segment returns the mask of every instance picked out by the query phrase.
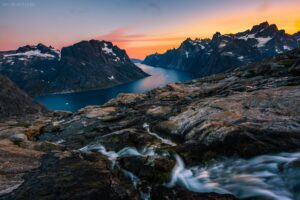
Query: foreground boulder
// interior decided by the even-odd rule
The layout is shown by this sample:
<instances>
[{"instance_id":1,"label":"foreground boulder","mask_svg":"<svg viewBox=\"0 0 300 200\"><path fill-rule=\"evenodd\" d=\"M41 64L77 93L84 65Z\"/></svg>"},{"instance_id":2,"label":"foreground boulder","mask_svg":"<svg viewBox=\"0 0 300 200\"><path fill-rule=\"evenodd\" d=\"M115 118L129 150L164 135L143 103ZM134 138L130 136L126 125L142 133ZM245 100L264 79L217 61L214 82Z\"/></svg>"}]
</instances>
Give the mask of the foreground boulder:
<instances>
[{"instance_id":1,"label":"foreground boulder","mask_svg":"<svg viewBox=\"0 0 300 200\"><path fill-rule=\"evenodd\" d=\"M22 184L19 188L8 195L3 197L2 199L41 199L41 197L47 199L94 199L113 200L138 199L137 194L129 183L123 182L116 177L118 176L108 169L109 161L99 154L81 154L78 152L71 152L65 151L63 152L57 152L46 155L42 158L41 167L33 172L26 175L24 184Z\"/></svg>"}]
</instances>

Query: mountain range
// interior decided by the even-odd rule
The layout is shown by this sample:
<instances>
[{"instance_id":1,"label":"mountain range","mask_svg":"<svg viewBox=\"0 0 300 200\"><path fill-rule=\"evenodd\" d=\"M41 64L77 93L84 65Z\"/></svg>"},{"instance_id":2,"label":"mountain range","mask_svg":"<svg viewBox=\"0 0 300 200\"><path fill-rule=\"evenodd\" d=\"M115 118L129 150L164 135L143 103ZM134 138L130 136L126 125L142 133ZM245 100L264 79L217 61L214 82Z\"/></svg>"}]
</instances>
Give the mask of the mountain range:
<instances>
[{"instance_id":1,"label":"mountain range","mask_svg":"<svg viewBox=\"0 0 300 200\"><path fill-rule=\"evenodd\" d=\"M248 30L234 34L226 34L222 35L220 32L216 32L211 39L197 39L193 40L189 38L184 41L178 48L169 50L162 54L155 53L146 57L143 63L152 66L170 68L182 70L198 74L201 76L222 72L232 68L255 62L293 49L300 46L300 32L296 33L293 35L288 34L283 30L279 30L275 24L270 25L267 21L255 26Z\"/></svg>"},{"instance_id":2,"label":"mountain range","mask_svg":"<svg viewBox=\"0 0 300 200\"><path fill-rule=\"evenodd\" d=\"M60 51L42 44L31 46L29 45L21 47L13 51L6 51L0 52L0 74L6 75L22 89L31 95L40 95L52 93L60 93L77 91L94 89L110 87L142 78L148 75L132 63L125 51L115 46L111 42L94 40L83 41L67 47L63 47Z\"/></svg>"}]
</instances>

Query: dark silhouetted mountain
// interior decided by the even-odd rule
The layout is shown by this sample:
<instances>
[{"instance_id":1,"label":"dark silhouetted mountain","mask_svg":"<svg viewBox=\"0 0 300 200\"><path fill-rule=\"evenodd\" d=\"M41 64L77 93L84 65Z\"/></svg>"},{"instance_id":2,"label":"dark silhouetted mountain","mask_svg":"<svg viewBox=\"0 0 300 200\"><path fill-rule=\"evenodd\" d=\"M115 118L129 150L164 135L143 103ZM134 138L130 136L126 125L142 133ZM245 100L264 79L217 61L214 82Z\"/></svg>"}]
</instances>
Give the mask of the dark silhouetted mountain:
<instances>
[{"instance_id":1,"label":"dark silhouetted mountain","mask_svg":"<svg viewBox=\"0 0 300 200\"><path fill-rule=\"evenodd\" d=\"M4 76L0 74L0 118L7 117L17 116L19 117L31 114L46 113L47 109L38 103L36 102L29 96L24 92L17 87L13 82Z\"/></svg>"},{"instance_id":2,"label":"dark silhouetted mountain","mask_svg":"<svg viewBox=\"0 0 300 200\"><path fill-rule=\"evenodd\" d=\"M253 26L252 30L249 30L235 34L227 34L223 35L218 32L213 35L212 39L197 39L193 40L188 38L176 49L172 49L162 54L153 54L146 57L142 63L158 67L172 68L183 70L195 73L201 76L208 75L225 71L231 68L237 67L254 62L259 61L267 57L273 56L280 53L291 50L299 46L300 33L293 35L289 35L283 30L279 30L275 24L270 25L267 21L258 25Z\"/></svg>"},{"instance_id":3,"label":"dark silhouetted mountain","mask_svg":"<svg viewBox=\"0 0 300 200\"><path fill-rule=\"evenodd\" d=\"M293 35L297 41L298 46L300 46L300 31L298 32Z\"/></svg>"},{"instance_id":4,"label":"dark silhouetted mountain","mask_svg":"<svg viewBox=\"0 0 300 200\"><path fill-rule=\"evenodd\" d=\"M67 47L62 48L61 52L51 47L40 44L33 46L28 45L20 48L15 51L0 52L0 73L6 75L18 85L22 89L32 95L39 95L53 93L59 93L86 90L110 87L132 81L147 76L143 71L132 63L124 50L119 49L110 42L104 41L91 40L89 41L83 41Z\"/></svg>"}]
</instances>

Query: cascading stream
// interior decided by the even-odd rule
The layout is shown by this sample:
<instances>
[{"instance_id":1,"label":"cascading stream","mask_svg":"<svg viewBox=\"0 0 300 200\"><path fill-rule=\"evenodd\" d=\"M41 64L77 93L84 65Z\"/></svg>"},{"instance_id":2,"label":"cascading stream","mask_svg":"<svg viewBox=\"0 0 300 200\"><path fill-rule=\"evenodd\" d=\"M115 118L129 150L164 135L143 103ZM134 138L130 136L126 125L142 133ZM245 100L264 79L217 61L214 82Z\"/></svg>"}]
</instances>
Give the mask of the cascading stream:
<instances>
[{"instance_id":1,"label":"cascading stream","mask_svg":"<svg viewBox=\"0 0 300 200\"><path fill-rule=\"evenodd\" d=\"M116 162L117 158L127 157L134 156L154 156L155 154L154 148L145 148L141 151L139 151L134 147L126 147L117 152L113 151L107 151L105 147L103 145L99 144L90 144L92 145L88 145L78 150L86 152L89 151L95 151L100 153L103 155L105 155L112 163L114 167L115 163L115 160Z\"/></svg>"},{"instance_id":2,"label":"cascading stream","mask_svg":"<svg viewBox=\"0 0 300 200\"><path fill-rule=\"evenodd\" d=\"M300 153L284 153L273 155L268 155L258 156L251 159L245 159L233 158L211 162L205 165L201 165L192 167L186 167L183 161L179 155L175 155L176 164L171 173L171 180L164 186L171 187L179 185L191 191L198 192L215 192L225 194L230 193L242 199L256 198L272 200L287 200L300 199L300 191L298 181L300 178ZM149 156L151 161L157 155L153 146L139 150L134 147L126 147L117 152L113 151L107 151L103 145L99 144L92 144L79 149L82 151L96 151L108 157L114 167L118 158L134 156ZM137 189L141 179L131 172L124 169L120 169L126 177L128 177ZM145 123L143 126L149 134L159 139L162 143L174 146L177 145L169 140L165 139L150 131L149 125ZM149 195L141 192L142 199L151 199ZM162 156L170 154L166 151Z\"/></svg>"},{"instance_id":3,"label":"cascading stream","mask_svg":"<svg viewBox=\"0 0 300 200\"><path fill-rule=\"evenodd\" d=\"M146 122L145 124L144 122L143 127L147 132L148 134L153 136L160 140L162 143L167 144L171 146L175 146L177 145L170 140L163 138L157 134L153 132L150 131L150 127Z\"/></svg>"},{"instance_id":4,"label":"cascading stream","mask_svg":"<svg viewBox=\"0 0 300 200\"><path fill-rule=\"evenodd\" d=\"M178 184L192 191L199 192L208 192L231 193L242 199L255 198L275 200L287 200L300 199L300 193L298 180L300 179L300 153L283 153L275 155L269 155L259 156L248 160L240 159L230 159L216 162L203 166L197 166L189 168L186 168L181 158L177 155L175 156L177 162L172 172L172 179L165 186L172 187Z\"/></svg>"},{"instance_id":5,"label":"cascading stream","mask_svg":"<svg viewBox=\"0 0 300 200\"><path fill-rule=\"evenodd\" d=\"M155 157L156 153L155 152L154 147L145 148L141 151L139 151L134 147L126 147L117 152L113 151L107 151L105 147L103 145L99 144L90 144L78 150L86 152L89 151L96 151L107 157L112 163L112 167L113 169L116 164L117 157L118 158L136 156L144 156ZM138 189L138 184L139 186L141 182L138 176L137 176L131 172L122 168L120 168L120 169L125 176L130 180L135 188ZM141 191L139 191L141 196L141 199L146 200L151 200L150 193L145 193Z\"/></svg>"}]
</instances>

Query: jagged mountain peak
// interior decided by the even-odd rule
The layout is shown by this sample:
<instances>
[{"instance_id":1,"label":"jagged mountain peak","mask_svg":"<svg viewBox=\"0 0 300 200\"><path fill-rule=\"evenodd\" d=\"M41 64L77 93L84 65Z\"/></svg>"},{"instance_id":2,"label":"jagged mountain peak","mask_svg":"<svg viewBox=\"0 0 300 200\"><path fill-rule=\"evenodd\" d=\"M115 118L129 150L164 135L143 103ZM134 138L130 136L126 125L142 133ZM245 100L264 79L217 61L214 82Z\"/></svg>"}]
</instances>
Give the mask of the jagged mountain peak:
<instances>
[{"instance_id":1,"label":"jagged mountain peak","mask_svg":"<svg viewBox=\"0 0 300 200\"><path fill-rule=\"evenodd\" d=\"M60 56L60 51L50 46L49 47L41 43L36 44L38 45L27 45L20 47L13 53L4 55L6 57L18 57L18 58L22 57L27 59L39 57L52 59L55 58L59 58Z\"/></svg>"},{"instance_id":2,"label":"jagged mountain peak","mask_svg":"<svg viewBox=\"0 0 300 200\"><path fill-rule=\"evenodd\" d=\"M263 22L257 25L254 25L251 30L252 33L257 33L261 31L270 27L270 24L266 21L267 22Z\"/></svg>"},{"instance_id":3,"label":"jagged mountain peak","mask_svg":"<svg viewBox=\"0 0 300 200\"><path fill-rule=\"evenodd\" d=\"M292 35L297 39L295 40L300 41L300 31L294 34Z\"/></svg>"},{"instance_id":4,"label":"jagged mountain peak","mask_svg":"<svg viewBox=\"0 0 300 200\"><path fill-rule=\"evenodd\" d=\"M211 39L201 40L197 39L193 40L189 38L182 42L179 48L174 50L170 50L163 54L152 56L151 55L146 57L143 63L160 67L174 68L191 72L194 72L201 75L208 75L214 73L218 73L230 68L236 67L263 59L295 48L299 46L300 33L292 35L286 34L284 30L279 30L275 24L270 24L267 22L263 22L243 32L227 34L221 34L220 32L216 32Z\"/></svg>"},{"instance_id":5,"label":"jagged mountain peak","mask_svg":"<svg viewBox=\"0 0 300 200\"><path fill-rule=\"evenodd\" d=\"M83 60L98 60L105 63L118 63L122 64L123 63L127 63L131 62L129 57L127 55L125 50L121 49L117 46L116 46L111 42L103 40L97 40L93 39L88 41L87 40L81 41L75 44L62 48L62 59L70 57L72 57L72 59Z\"/></svg>"},{"instance_id":6,"label":"jagged mountain peak","mask_svg":"<svg viewBox=\"0 0 300 200\"><path fill-rule=\"evenodd\" d=\"M213 36L212 39L214 40L220 37L221 37L222 34L220 32L216 32Z\"/></svg>"}]
</instances>

